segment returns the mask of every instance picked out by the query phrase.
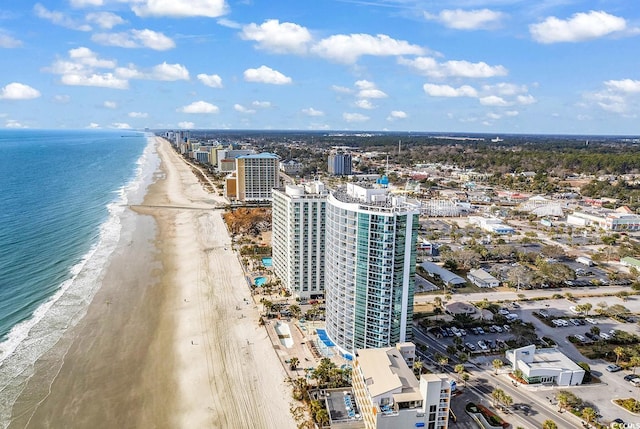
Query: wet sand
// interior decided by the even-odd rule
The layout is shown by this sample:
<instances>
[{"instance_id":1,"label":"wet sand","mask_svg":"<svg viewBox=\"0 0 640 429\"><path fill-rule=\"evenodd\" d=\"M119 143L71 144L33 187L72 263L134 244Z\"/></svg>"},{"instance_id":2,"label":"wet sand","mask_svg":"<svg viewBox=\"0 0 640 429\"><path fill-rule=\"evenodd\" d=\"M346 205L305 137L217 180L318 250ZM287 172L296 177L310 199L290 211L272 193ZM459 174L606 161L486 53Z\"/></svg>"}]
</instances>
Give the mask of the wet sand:
<instances>
[{"instance_id":1,"label":"wet sand","mask_svg":"<svg viewBox=\"0 0 640 429\"><path fill-rule=\"evenodd\" d=\"M258 315L236 254L230 250L230 239L215 203L222 200L205 192L187 165L165 140L157 138L157 149L162 161L156 182L150 187L143 204L128 212L123 222L123 233L100 288L82 321L65 335L58 345L38 361L35 374L29 381L14 407L11 428L292 428L296 426L290 415L290 390L284 381L286 375L263 327L257 326Z\"/></svg>"}]
</instances>

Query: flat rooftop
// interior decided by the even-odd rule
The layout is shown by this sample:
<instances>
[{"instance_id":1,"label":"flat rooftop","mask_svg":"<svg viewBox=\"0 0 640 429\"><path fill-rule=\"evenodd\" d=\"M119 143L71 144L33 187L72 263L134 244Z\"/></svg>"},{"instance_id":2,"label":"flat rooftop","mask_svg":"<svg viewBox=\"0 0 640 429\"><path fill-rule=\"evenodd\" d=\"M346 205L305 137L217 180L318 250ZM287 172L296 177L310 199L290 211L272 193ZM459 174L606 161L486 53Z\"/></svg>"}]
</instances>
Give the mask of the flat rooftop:
<instances>
[{"instance_id":1,"label":"flat rooftop","mask_svg":"<svg viewBox=\"0 0 640 429\"><path fill-rule=\"evenodd\" d=\"M559 369L575 371L579 371L583 369L561 352L554 348L548 348L546 349L536 349L533 362L528 364L532 368L546 368L551 367Z\"/></svg>"}]
</instances>

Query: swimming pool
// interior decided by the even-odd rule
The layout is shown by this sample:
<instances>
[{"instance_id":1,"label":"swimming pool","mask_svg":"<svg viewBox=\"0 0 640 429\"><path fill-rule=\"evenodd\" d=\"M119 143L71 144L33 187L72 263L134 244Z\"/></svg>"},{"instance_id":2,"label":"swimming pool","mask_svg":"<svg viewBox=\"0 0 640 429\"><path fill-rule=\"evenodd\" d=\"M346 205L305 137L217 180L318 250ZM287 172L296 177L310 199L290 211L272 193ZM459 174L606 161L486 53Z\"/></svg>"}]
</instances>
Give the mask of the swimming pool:
<instances>
[{"instance_id":1,"label":"swimming pool","mask_svg":"<svg viewBox=\"0 0 640 429\"><path fill-rule=\"evenodd\" d=\"M254 284L257 286L262 286L267 282L267 278L265 277L256 277L254 280Z\"/></svg>"},{"instance_id":2,"label":"swimming pool","mask_svg":"<svg viewBox=\"0 0 640 429\"><path fill-rule=\"evenodd\" d=\"M266 258L262 258L262 262L263 266L268 267L272 267L272 258L270 257Z\"/></svg>"}]
</instances>

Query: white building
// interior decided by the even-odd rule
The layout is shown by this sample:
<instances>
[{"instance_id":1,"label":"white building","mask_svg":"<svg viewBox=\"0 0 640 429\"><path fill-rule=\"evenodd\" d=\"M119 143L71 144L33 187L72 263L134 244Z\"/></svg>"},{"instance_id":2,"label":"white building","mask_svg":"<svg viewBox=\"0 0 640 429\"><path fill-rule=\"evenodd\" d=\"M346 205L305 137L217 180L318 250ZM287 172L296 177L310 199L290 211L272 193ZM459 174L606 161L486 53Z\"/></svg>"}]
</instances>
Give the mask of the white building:
<instances>
[{"instance_id":1,"label":"white building","mask_svg":"<svg viewBox=\"0 0 640 429\"><path fill-rule=\"evenodd\" d=\"M470 282L482 288L491 288L498 287L500 283L499 280L494 277L486 271L482 269L474 269L470 270L467 276Z\"/></svg>"},{"instance_id":2,"label":"white building","mask_svg":"<svg viewBox=\"0 0 640 429\"><path fill-rule=\"evenodd\" d=\"M469 223L477 225L486 231L493 233L502 235L507 234L511 234L515 232L514 228L504 224L500 219L494 218L489 218L477 216L469 216L468 219Z\"/></svg>"},{"instance_id":3,"label":"white building","mask_svg":"<svg viewBox=\"0 0 640 429\"><path fill-rule=\"evenodd\" d=\"M350 358L356 349L385 347L410 340L412 333L412 321L416 260L416 247L418 231L419 203L403 196L391 195L385 188L361 186L349 183L347 187L331 193L327 199L325 281L326 319L327 334L343 354Z\"/></svg>"},{"instance_id":4,"label":"white building","mask_svg":"<svg viewBox=\"0 0 640 429\"><path fill-rule=\"evenodd\" d=\"M272 194L273 198L272 207L272 249L273 267L276 274L281 280L283 285L292 295L303 299L316 298L324 293L325 232L325 223L327 192L322 182L314 182L302 186L288 185L284 190L274 189Z\"/></svg>"},{"instance_id":5,"label":"white building","mask_svg":"<svg viewBox=\"0 0 640 429\"><path fill-rule=\"evenodd\" d=\"M580 226L596 226L608 231L636 231L640 230L640 215L618 212L612 212L600 214L599 213L577 212L577 211L567 216L567 223L571 225Z\"/></svg>"},{"instance_id":6,"label":"white building","mask_svg":"<svg viewBox=\"0 0 640 429\"><path fill-rule=\"evenodd\" d=\"M584 369L579 366L565 355L554 348L542 349L536 349L535 344L519 348L506 351L506 358L510 362L513 371L521 370L524 379L528 384L549 383L553 383L559 386L581 385L585 373Z\"/></svg>"},{"instance_id":7,"label":"white building","mask_svg":"<svg viewBox=\"0 0 640 429\"><path fill-rule=\"evenodd\" d=\"M358 350L352 375L354 392L366 429L413 429L417 427L432 429L447 429L451 392L451 382L443 375L432 374L422 375L419 381L408 364L403 358L403 354L410 353L412 347L415 354L415 345L407 342L396 347Z\"/></svg>"}]
</instances>

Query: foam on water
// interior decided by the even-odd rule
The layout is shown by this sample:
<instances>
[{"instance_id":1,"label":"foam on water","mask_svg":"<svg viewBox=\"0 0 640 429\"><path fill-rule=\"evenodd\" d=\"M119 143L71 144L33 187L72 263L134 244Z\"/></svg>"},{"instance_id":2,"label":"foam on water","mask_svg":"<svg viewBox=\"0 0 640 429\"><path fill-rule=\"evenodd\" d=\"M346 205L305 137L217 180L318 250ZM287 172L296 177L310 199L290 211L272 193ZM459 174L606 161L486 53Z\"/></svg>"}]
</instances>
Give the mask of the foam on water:
<instances>
[{"instance_id":1,"label":"foam on water","mask_svg":"<svg viewBox=\"0 0 640 429\"><path fill-rule=\"evenodd\" d=\"M34 365L39 358L56 344L67 330L76 325L85 314L104 277L108 259L116 248L121 235L121 220L128 204L141 203L148 186L153 181L153 174L160 164L155 150L154 139L147 135L148 143L138 161L134 178L119 190L116 199L108 205L109 218L100 226L99 240L79 262L70 269L70 278L62 283L56 293L47 301L36 309L31 318L13 327L5 340L0 345L0 429L8 426L12 407L29 378L33 375Z\"/></svg>"}]
</instances>

